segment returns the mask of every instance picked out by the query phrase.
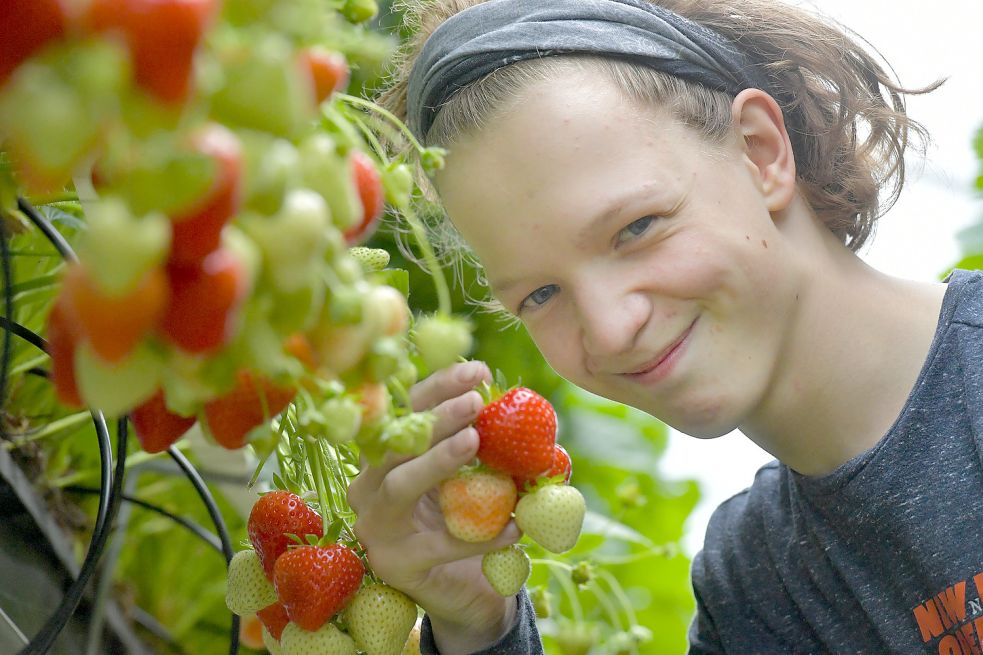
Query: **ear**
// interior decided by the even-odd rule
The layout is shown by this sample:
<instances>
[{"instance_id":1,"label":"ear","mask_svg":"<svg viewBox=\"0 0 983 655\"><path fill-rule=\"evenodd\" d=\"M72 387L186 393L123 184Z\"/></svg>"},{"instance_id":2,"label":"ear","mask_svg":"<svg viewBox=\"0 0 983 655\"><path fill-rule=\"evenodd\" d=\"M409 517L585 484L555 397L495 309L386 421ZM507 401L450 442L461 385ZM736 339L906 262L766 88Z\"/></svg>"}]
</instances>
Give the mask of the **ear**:
<instances>
[{"instance_id":1,"label":"ear","mask_svg":"<svg viewBox=\"0 0 983 655\"><path fill-rule=\"evenodd\" d=\"M733 126L743 143L744 156L761 192L764 196L767 208L773 212L785 209L796 194L796 174L794 156L781 109L771 96L759 89L746 89L735 97L732 106Z\"/></svg>"}]
</instances>

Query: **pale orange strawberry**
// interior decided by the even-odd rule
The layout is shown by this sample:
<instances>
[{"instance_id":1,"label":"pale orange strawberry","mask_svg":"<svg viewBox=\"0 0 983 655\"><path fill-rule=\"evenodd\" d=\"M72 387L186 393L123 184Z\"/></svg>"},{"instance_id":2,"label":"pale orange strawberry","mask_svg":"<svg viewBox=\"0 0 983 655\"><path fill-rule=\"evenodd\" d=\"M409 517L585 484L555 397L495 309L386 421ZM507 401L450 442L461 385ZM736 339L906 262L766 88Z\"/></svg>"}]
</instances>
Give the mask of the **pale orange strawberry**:
<instances>
[{"instance_id":1,"label":"pale orange strawberry","mask_svg":"<svg viewBox=\"0 0 983 655\"><path fill-rule=\"evenodd\" d=\"M453 536L468 542L484 542L495 538L509 521L517 500L517 492L514 482L507 474L484 467L462 467L455 476L441 483L439 490L439 502L448 530Z\"/></svg>"}]
</instances>

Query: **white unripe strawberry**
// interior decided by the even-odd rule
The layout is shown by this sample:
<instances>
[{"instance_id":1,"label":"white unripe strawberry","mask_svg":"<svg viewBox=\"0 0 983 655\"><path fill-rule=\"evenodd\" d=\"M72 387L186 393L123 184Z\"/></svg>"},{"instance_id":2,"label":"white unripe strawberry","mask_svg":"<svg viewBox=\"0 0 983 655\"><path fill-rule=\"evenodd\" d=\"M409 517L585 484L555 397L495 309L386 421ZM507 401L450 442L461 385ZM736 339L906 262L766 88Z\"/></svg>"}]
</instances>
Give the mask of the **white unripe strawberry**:
<instances>
[{"instance_id":1,"label":"white unripe strawberry","mask_svg":"<svg viewBox=\"0 0 983 655\"><path fill-rule=\"evenodd\" d=\"M390 253L384 249L357 246L349 249L348 253L360 263L367 272L378 271L384 269L388 264L390 260Z\"/></svg>"},{"instance_id":2,"label":"white unripe strawberry","mask_svg":"<svg viewBox=\"0 0 983 655\"><path fill-rule=\"evenodd\" d=\"M461 317L436 315L423 318L418 322L413 331L413 340L420 354L429 370L435 371L451 365L470 352L473 342L470 323Z\"/></svg>"},{"instance_id":3,"label":"white unripe strawberry","mask_svg":"<svg viewBox=\"0 0 983 655\"><path fill-rule=\"evenodd\" d=\"M504 597L513 596L519 592L531 573L531 562L524 550L518 544L512 544L504 548L486 553L482 559L482 572L493 588L500 595Z\"/></svg>"},{"instance_id":4,"label":"white unripe strawberry","mask_svg":"<svg viewBox=\"0 0 983 655\"><path fill-rule=\"evenodd\" d=\"M271 655L283 655L283 651L279 641L274 638L264 626L262 630L262 637L264 645Z\"/></svg>"},{"instance_id":5,"label":"white unripe strawberry","mask_svg":"<svg viewBox=\"0 0 983 655\"><path fill-rule=\"evenodd\" d=\"M421 637L421 621L418 619L407 638L400 655L421 655L420 645Z\"/></svg>"},{"instance_id":6,"label":"white unripe strawberry","mask_svg":"<svg viewBox=\"0 0 983 655\"><path fill-rule=\"evenodd\" d=\"M355 640L357 647L368 655L400 655L417 618L417 606L409 597L394 588L382 583L368 584L360 589L350 603L345 614L349 632Z\"/></svg>"},{"instance_id":7,"label":"white unripe strawberry","mask_svg":"<svg viewBox=\"0 0 983 655\"><path fill-rule=\"evenodd\" d=\"M254 550L249 549L238 552L232 559L228 568L226 599L226 604L230 611L241 616L254 613L278 601L277 595L273 586L267 578L262 565L257 554Z\"/></svg>"},{"instance_id":8,"label":"white unripe strawberry","mask_svg":"<svg viewBox=\"0 0 983 655\"><path fill-rule=\"evenodd\" d=\"M280 641L281 650L284 655L356 655L356 648L354 640L336 627L333 623L328 622L316 631L307 631L291 621L284 629Z\"/></svg>"},{"instance_id":9,"label":"white unripe strawberry","mask_svg":"<svg viewBox=\"0 0 983 655\"><path fill-rule=\"evenodd\" d=\"M562 553L573 548L579 537L586 511L585 499L576 488L568 485L547 484L534 489L520 499L515 510L515 521L520 530L549 552Z\"/></svg>"}]
</instances>

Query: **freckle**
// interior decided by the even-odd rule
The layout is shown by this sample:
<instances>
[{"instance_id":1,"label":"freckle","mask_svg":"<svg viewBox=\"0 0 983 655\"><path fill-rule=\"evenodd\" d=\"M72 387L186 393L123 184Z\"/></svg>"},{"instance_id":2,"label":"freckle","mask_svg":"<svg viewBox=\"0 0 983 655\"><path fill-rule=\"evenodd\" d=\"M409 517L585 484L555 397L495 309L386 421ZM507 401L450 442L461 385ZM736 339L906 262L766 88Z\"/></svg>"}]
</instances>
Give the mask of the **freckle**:
<instances>
[{"instance_id":1,"label":"freckle","mask_svg":"<svg viewBox=\"0 0 983 655\"><path fill-rule=\"evenodd\" d=\"M746 235L746 240L750 240L750 236L748 235Z\"/></svg>"},{"instance_id":2,"label":"freckle","mask_svg":"<svg viewBox=\"0 0 983 655\"><path fill-rule=\"evenodd\" d=\"M767 249L768 247L767 241L763 239L762 238L761 244L762 242L763 247Z\"/></svg>"}]
</instances>

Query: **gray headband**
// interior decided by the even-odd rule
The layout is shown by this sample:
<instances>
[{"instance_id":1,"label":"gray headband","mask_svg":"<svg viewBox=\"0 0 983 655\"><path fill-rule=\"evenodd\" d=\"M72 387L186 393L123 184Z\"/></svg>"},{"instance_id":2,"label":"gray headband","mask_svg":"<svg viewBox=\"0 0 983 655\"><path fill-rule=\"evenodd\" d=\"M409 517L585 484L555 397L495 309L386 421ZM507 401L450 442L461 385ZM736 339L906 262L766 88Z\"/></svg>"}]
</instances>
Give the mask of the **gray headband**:
<instances>
[{"instance_id":1,"label":"gray headband","mask_svg":"<svg viewBox=\"0 0 983 655\"><path fill-rule=\"evenodd\" d=\"M407 100L408 126L420 139L425 138L441 105L463 87L498 69L522 60L569 53L593 54L631 60L708 87L735 95L746 88L769 89L764 74L742 53L715 32L645 0L491 0L471 7L451 17L436 29L426 42L409 75Z\"/></svg>"}]
</instances>

